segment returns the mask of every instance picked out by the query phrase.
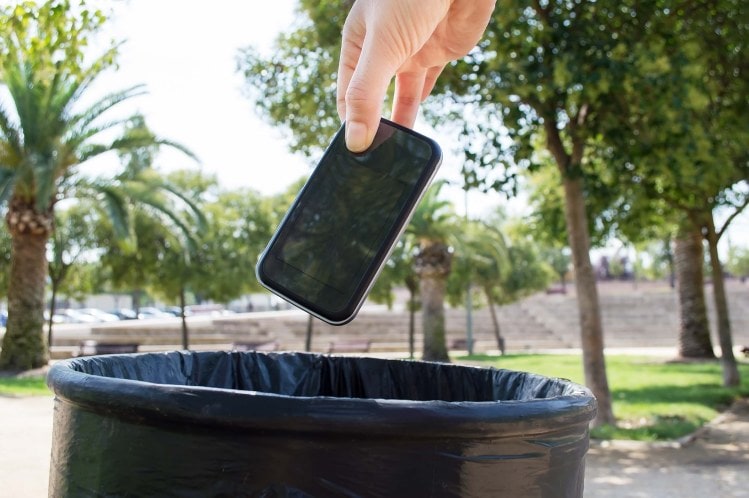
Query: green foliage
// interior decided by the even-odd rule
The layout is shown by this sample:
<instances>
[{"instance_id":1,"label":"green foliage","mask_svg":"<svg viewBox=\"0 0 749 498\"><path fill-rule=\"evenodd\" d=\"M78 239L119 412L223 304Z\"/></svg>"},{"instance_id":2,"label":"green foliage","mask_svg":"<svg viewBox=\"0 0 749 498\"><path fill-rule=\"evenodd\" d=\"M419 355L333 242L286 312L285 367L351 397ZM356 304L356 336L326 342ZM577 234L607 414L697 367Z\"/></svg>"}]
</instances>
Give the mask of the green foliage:
<instances>
[{"instance_id":1,"label":"green foliage","mask_svg":"<svg viewBox=\"0 0 749 498\"><path fill-rule=\"evenodd\" d=\"M196 262L203 270L197 274L197 278L191 286L195 292L199 292L206 298L222 302L226 302L247 293L261 290L255 276L255 266L260 253L272 235L276 225L271 202L254 191L247 189L221 192L214 201L206 205L207 227L200 238L200 248L196 255Z\"/></svg>"},{"instance_id":2,"label":"green foliage","mask_svg":"<svg viewBox=\"0 0 749 498\"><path fill-rule=\"evenodd\" d=\"M734 276L744 278L749 277L749 248L745 247L732 247L729 248L728 257L726 263L726 269Z\"/></svg>"},{"instance_id":3,"label":"green foliage","mask_svg":"<svg viewBox=\"0 0 749 498\"><path fill-rule=\"evenodd\" d=\"M433 242L448 243L457 232L457 218L453 204L448 200L440 198L441 190L446 183L443 179L433 183L424 195L416 209L406 230L408 234L415 238L418 244L423 245Z\"/></svg>"},{"instance_id":4,"label":"green foliage","mask_svg":"<svg viewBox=\"0 0 749 498\"><path fill-rule=\"evenodd\" d=\"M84 203L77 203L64 210L59 210L56 214L55 230L51 240L51 255L48 272L54 293L59 293L80 301L95 290L97 283L97 272L93 261L95 253L98 248L94 231L95 223L94 211L91 206Z\"/></svg>"},{"instance_id":5,"label":"green foliage","mask_svg":"<svg viewBox=\"0 0 749 498\"><path fill-rule=\"evenodd\" d=\"M417 285L418 277L415 272L413 266L414 257L418 249L415 243L415 239L407 234L403 235L394 248L389 258L385 264L368 297L375 302L388 304L388 308L392 308L394 296L393 292L396 288L404 286L409 288L410 292L415 294L417 290Z\"/></svg>"}]
</instances>

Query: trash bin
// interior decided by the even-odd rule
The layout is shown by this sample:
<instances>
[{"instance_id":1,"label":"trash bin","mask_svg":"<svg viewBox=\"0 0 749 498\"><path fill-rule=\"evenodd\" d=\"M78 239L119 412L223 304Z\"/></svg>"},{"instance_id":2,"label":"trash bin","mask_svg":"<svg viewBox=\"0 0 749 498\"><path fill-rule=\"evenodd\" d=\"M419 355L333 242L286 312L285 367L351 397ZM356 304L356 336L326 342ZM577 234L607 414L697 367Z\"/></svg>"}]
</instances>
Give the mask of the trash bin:
<instances>
[{"instance_id":1,"label":"trash bin","mask_svg":"<svg viewBox=\"0 0 749 498\"><path fill-rule=\"evenodd\" d=\"M588 389L570 382L521 372L415 361L333 356L297 353L226 352L173 352L85 357L56 363L50 370L47 382L56 394L49 496L308 497L439 497L443 496L582 497L585 455L588 448L588 425L595 414L595 401Z\"/></svg>"}]
</instances>

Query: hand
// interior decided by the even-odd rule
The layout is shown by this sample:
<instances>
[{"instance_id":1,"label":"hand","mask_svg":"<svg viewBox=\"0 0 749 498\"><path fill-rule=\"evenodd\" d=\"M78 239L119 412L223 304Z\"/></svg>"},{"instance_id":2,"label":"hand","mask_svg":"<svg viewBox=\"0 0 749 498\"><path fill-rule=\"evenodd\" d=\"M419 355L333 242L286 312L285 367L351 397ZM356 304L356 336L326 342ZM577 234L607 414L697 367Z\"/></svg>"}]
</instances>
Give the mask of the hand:
<instances>
[{"instance_id":1,"label":"hand","mask_svg":"<svg viewBox=\"0 0 749 498\"><path fill-rule=\"evenodd\" d=\"M413 127L420 104L431 92L437 78L447 63L464 56L475 46L485 30L495 5L495 0L356 0L344 24L337 88L337 103L339 115L346 123L346 144L353 153L363 151L371 144L379 124L382 104L390 82L395 75L395 92L391 120L408 127Z\"/></svg>"}]
</instances>

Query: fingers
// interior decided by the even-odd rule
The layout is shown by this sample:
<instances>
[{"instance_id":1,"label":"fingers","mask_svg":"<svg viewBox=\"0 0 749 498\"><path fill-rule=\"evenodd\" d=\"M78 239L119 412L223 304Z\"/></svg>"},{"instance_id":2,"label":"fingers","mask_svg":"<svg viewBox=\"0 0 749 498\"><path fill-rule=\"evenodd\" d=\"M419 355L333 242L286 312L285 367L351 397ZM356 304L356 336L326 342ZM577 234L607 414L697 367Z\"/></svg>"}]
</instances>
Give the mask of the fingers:
<instances>
[{"instance_id":1,"label":"fingers","mask_svg":"<svg viewBox=\"0 0 749 498\"><path fill-rule=\"evenodd\" d=\"M371 145L379 125L383 102L388 87L394 73L400 62L381 48L366 46L378 41L366 36L355 67L342 63L343 67L342 81L339 82L343 98L338 100L339 113L343 114L346 125L346 145L353 152L362 152Z\"/></svg>"},{"instance_id":2,"label":"fingers","mask_svg":"<svg viewBox=\"0 0 749 498\"><path fill-rule=\"evenodd\" d=\"M391 119L395 122L407 127L412 128L416 119L424 91L425 80L427 73L426 69L421 71L401 72L396 75L395 86L395 92Z\"/></svg>"},{"instance_id":3,"label":"fingers","mask_svg":"<svg viewBox=\"0 0 749 498\"><path fill-rule=\"evenodd\" d=\"M436 81L446 65L441 65L443 66L438 66L429 68L426 73L426 77L424 82L422 94L421 99L423 101L430 95L435 85Z\"/></svg>"}]
</instances>

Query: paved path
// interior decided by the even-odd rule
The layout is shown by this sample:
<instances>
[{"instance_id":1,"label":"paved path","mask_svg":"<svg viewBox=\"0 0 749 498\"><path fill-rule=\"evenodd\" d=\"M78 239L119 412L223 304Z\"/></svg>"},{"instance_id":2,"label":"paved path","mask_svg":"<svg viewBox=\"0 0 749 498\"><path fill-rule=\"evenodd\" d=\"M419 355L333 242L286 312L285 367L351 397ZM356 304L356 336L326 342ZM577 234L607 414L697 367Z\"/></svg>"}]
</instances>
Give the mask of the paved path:
<instances>
[{"instance_id":1,"label":"paved path","mask_svg":"<svg viewBox=\"0 0 749 498\"><path fill-rule=\"evenodd\" d=\"M745 400L701 430L686 442L653 444L632 442L593 443L587 461L585 498L637 498L641 497L674 498L704 497L715 498L734 498L749 497L749 401ZM0 496L19 498L46 498L52 427L53 399L47 396L17 398L0 396Z\"/></svg>"},{"instance_id":2,"label":"paved path","mask_svg":"<svg viewBox=\"0 0 749 498\"><path fill-rule=\"evenodd\" d=\"M689 498L693 497L726 498L749 497L749 400L744 400L735 404L730 411L720 416L682 443L645 443L630 441L618 441L608 444L594 442L587 457L586 484L585 497L626 498L652 497L665 498Z\"/></svg>"}]
</instances>

